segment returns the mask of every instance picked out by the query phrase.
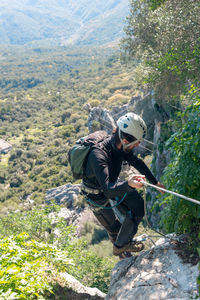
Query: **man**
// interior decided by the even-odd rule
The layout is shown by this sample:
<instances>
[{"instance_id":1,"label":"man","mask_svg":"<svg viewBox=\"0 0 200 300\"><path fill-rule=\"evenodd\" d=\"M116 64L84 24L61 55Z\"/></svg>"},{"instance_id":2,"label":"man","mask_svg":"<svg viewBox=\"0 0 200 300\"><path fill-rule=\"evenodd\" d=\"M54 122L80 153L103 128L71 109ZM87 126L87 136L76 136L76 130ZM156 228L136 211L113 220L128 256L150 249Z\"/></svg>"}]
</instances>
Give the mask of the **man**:
<instances>
[{"instance_id":1,"label":"man","mask_svg":"<svg viewBox=\"0 0 200 300\"><path fill-rule=\"evenodd\" d=\"M130 256L130 253L140 251L144 248L144 244L137 242L133 242L132 238L137 232L138 226L144 215L144 203L143 199L136 189L144 187L142 182L147 178L151 183L160 187L165 187L159 182L158 182L144 162L135 156L132 151L134 147L138 147L139 143L143 140L147 130L144 120L139 116L131 112L119 118L117 122L117 128L113 135L107 138L102 142L94 146L88 157L83 178L82 192L85 196L92 211L104 228L107 230L109 237L113 244L113 254L122 258ZM134 175L126 181L119 182L118 177L120 173L123 161L125 161L138 170L143 175ZM122 224L119 222L110 206L109 199L115 200L118 209L125 214L125 218Z\"/></svg>"}]
</instances>

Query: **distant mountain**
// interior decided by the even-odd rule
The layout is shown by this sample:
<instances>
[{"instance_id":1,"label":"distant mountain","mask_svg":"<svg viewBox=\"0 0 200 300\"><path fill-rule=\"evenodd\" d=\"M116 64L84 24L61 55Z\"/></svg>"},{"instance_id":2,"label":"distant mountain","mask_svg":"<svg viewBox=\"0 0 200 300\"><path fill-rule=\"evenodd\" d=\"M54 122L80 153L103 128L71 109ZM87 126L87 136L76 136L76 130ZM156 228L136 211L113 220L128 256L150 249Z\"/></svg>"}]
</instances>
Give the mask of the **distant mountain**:
<instances>
[{"instance_id":1,"label":"distant mountain","mask_svg":"<svg viewBox=\"0 0 200 300\"><path fill-rule=\"evenodd\" d=\"M117 40L122 36L125 17L127 16L129 8L129 0L43 0L0 0L0 44L16 44L21 45L37 41L51 41L52 43L71 44L81 45L82 44L88 44L99 45Z\"/></svg>"}]
</instances>

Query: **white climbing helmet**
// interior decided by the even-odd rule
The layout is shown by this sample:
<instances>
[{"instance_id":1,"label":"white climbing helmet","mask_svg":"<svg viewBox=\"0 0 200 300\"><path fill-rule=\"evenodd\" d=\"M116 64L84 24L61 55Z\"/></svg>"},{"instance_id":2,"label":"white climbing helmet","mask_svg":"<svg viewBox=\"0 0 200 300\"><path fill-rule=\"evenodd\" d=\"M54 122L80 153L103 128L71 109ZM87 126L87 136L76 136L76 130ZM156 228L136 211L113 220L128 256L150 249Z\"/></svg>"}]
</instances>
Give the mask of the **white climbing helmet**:
<instances>
[{"instance_id":1,"label":"white climbing helmet","mask_svg":"<svg viewBox=\"0 0 200 300\"><path fill-rule=\"evenodd\" d=\"M119 128L119 130L125 133L129 134L133 136L139 141L142 142L147 132L147 127L143 119L138 115L134 113L130 112L128 112L128 113L123 116L122 116L117 120L117 124Z\"/></svg>"}]
</instances>

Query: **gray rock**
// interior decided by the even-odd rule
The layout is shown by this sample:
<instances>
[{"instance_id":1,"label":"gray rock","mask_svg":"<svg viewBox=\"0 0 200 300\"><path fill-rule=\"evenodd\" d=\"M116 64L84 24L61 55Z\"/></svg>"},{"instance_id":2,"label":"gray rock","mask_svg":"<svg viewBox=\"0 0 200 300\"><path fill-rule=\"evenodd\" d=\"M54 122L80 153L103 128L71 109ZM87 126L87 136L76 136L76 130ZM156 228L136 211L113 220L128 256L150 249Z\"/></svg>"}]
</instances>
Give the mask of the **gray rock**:
<instances>
[{"instance_id":1,"label":"gray rock","mask_svg":"<svg viewBox=\"0 0 200 300\"><path fill-rule=\"evenodd\" d=\"M198 265L185 264L178 255L174 245L170 244L165 238L159 240L151 250L142 252L139 256L132 257L124 260L117 263L112 272L111 282L108 293L105 300L128 300L126 299L135 300L133 299L141 300L182 299L188 300L194 297L198 297L197 277L198 275Z\"/></svg>"},{"instance_id":2,"label":"gray rock","mask_svg":"<svg viewBox=\"0 0 200 300\"><path fill-rule=\"evenodd\" d=\"M9 152L10 150L11 152L12 146L12 145L6 141L2 139L0 139L0 154L5 154Z\"/></svg>"},{"instance_id":3,"label":"gray rock","mask_svg":"<svg viewBox=\"0 0 200 300\"><path fill-rule=\"evenodd\" d=\"M60 218L63 218L69 226L72 222L72 221L75 217L75 212L64 207L65 208L61 208L59 212L55 213L56 212L51 212L49 215L49 217L51 220L52 225L57 224Z\"/></svg>"},{"instance_id":4,"label":"gray rock","mask_svg":"<svg viewBox=\"0 0 200 300\"><path fill-rule=\"evenodd\" d=\"M89 112L88 121L88 128L90 133L91 133L97 130L105 130L110 134L111 134L116 125L115 124L114 120L108 110L101 107L93 107L95 108L90 108Z\"/></svg>"},{"instance_id":5,"label":"gray rock","mask_svg":"<svg viewBox=\"0 0 200 300\"><path fill-rule=\"evenodd\" d=\"M119 107L116 106L112 108L111 114L115 122L123 115L127 113L129 110L129 103L128 103L124 105Z\"/></svg>"},{"instance_id":6,"label":"gray rock","mask_svg":"<svg viewBox=\"0 0 200 300\"><path fill-rule=\"evenodd\" d=\"M97 288L93 288L87 287L83 285L71 275L70 275L67 273L60 273L60 276L67 282L67 286L73 291L73 295L73 299L88 300L100 300L105 298L106 294L105 294L98 289ZM72 298L68 298L68 299L72 299Z\"/></svg>"},{"instance_id":7,"label":"gray rock","mask_svg":"<svg viewBox=\"0 0 200 300\"><path fill-rule=\"evenodd\" d=\"M80 185L78 184L74 185L70 183L65 184L67 185L59 186L59 187L48 190L47 190L45 198L46 202L49 204L53 201L54 201L59 205L63 205L66 207L61 207L59 211L50 213L49 216L51 223L54 228L53 232L55 237L59 237L60 234L58 228L57 230L56 226L58 223L60 218L63 218L66 222L67 225L72 225L77 226L84 210L84 209L79 207L75 207L74 202L78 197L80 193Z\"/></svg>"},{"instance_id":8,"label":"gray rock","mask_svg":"<svg viewBox=\"0 0 200 300\"><path fill-rule=\"evenodd\" d=\"M88 121L88 128L90 133L96 130L105 130L110 134L116 126L116 122L118 118L127 113L128 111L132 111L141 116L145 121L147 125L148 129L147 140L153 141L153 136L156 120L161 120L160 112L156 111L153 103L151 94L149 93L144 97L138 96L131 99L129 103L119 107L114 107L110 113L108 110L101 107L96 107L92 108L88 106L84 108L89 112ZM149 153L148 149L152 150L153 147L151 143L145 141L141 143L141 144L135 154L141 153L139 154L145 155Z\"/></svg>"},{"instance_id":9,"label":"gray rock","mask_svg":"<svg viewBox=\"0 0 200 300\"><path fill-rule=\"evenodd\" d=\"M74 206L74 200L76 199L80 192L80 185L78 184L74 185L70 183L68 183L60 187L59 185L59 187L47 190L46 194L45 199L47 203L51 202L52 199L54 199L57 204L66 204L68 208L73 208Z\"/></svg>"}]
</instances>

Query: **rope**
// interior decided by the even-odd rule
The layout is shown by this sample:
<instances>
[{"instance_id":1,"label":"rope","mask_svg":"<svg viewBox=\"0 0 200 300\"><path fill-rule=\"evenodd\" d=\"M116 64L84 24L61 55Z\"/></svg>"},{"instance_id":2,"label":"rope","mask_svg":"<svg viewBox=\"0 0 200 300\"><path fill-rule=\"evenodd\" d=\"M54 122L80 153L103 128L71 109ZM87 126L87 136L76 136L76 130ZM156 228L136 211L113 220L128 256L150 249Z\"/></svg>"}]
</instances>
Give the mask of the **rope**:
<instances>
[{"instance_id":1,"label":"rope","mask_svg":"<svg viewBox=\"0 0 200 300\"><path fill-rule=\"evenodd\" d=\"M142 183L147 186L150 186L160 191L160 190L164 192L166 192L170 194L174 195L180 198L187 200L196 204L200 205L200 201L189 197L183 195L169 190L159 187L156 186L152 184L148 183L144 181L139 181Z\"/></svg>"},{"instance_id":2,"label":"rope","mask_svg":"<svg viewBox=\"0 0 200 300\"><path fill-rule=\"evenodd\" d=\"M154 143L146 139L144 139L144 141L149 143L153 145L154 145Z\"/></svg>"},{"instance_id":3,"label":"rope","mask_svg":"<svg viewBox=\"0 0 200 300\"><path fill-rule=\"evenodd\" d=\"M123 113L127 113L128 112L128 108L124 108L123 110L118 112L114 114L113 113L113 118L114 120L114 116L116 120L116 116L121 115L123 115Z\"/></svg>"},{"instance_id":4,"label":"rope","mask_svg":"<svg viewBox=\"0 0 200 300\"><path fill-rule=\"evenodd\" d=\"M97 121L99 121L99 123L103 126L109 130L107 131L113 130L117 127L116 126L112 121L109 122L108 120L104 119L99 116L98 117ZM141 147L153 153L153 151L151 149L147 148L144 146L140 144L139 147ZM146 139L144 139L144 141L150 144L154 145L154 143ZM123 112L125 111L123 111L122 112L118 112L117 114L114 115L117 115ZM113 118L112 115L111 117Z\"/></svg>"},{"instance_id":5,"label":"rope","mask_svg":"<svg viewBox=\"0 0 200 300\"><path fill-rule=\"evenodd\" d=\"M153 151L148 148L147 148L140 144L139 147L143 148L147 150L148 150L148 151L153 153Z\"/></svg>"},{"instance_id":6,"label":"rope","mask_svg":"<svg viewBox=\"0 0 200 300\"><path fill-rule=\"evenodd\" d=\"M96 203L91 200L92 199L87 198L86 200L90 203L97 207L104 209L111 209L116 207L120 204L121 204L125 197L126 197L127 193L125 193L121 200L119 202L118 201L116 205L108 207L103 206Z\"/></svg>"},{"instance_id":7,"label":"rope","mask_svg":"<svg viewBox=\"0 0 200 300\"><path fill-rule=\"evenodd\" d=\"M190 198L185 196L168 190L163 188L158 187L152 184L148 183L144 181L139 181L142 182L144 185L144 189L143 187L144 193L144 207L145 219L148 227L154 231L155 232L162 236L171 241L178 241L176 240L178 239L169 237L162 233L154 229L151 225L148 219L147 214L146 194L146 187L149 186L150 186L158 190L160 190L174 195L180 198L182 198L184 199L200 205L200 201ZM149 235L145 238L149 238L154 245L156 245L150 237L157 237L155 236L149 236Z\"/></svg>"},{"instance_id":8,"label":"rope","mask_svg":"<svg viewBox=\"0 0 200 300\"><path fill-rule=\"evenodd\" d=\"M147 211L146 196L146 187L145 185L143 189L144 191L144 209L145 219L148 227L155 232L159 234L159 237L162 236L171 241L176 240L176 239L171 238L160 232L154 229L151 225L148 219L147 215ZM156 236L149 236L148 234L147 238L149 238L154 245L155 245L154 241L149 237L158 237ZM140 182L142 182L141 180Z\"/></svg>"}]
</instances>

